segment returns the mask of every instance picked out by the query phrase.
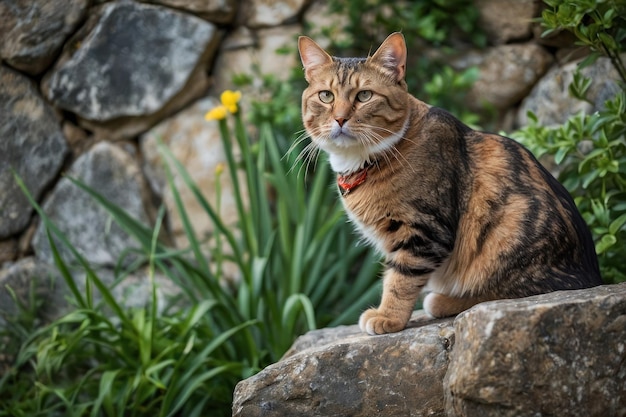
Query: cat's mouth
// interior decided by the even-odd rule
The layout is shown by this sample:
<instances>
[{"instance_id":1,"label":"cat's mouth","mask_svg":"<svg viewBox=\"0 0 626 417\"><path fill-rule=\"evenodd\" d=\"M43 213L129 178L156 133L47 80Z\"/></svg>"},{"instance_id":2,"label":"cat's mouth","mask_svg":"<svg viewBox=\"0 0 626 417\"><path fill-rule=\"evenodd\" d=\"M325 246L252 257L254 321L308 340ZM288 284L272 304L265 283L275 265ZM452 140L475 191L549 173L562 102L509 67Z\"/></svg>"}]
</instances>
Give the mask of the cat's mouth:
<instances>
[{"instance_id":1,"label":"cat's mouth","mask_svg":"<svg viewBox=\"0 0 626 417\"><path fill-rule=\"evenodd\" d=\"M353 146L357 140L357 136L352 132L347 124L341 126L334 122L329 133L329 139L336 145L342 147Z\"/></svg>"}]
</instances>

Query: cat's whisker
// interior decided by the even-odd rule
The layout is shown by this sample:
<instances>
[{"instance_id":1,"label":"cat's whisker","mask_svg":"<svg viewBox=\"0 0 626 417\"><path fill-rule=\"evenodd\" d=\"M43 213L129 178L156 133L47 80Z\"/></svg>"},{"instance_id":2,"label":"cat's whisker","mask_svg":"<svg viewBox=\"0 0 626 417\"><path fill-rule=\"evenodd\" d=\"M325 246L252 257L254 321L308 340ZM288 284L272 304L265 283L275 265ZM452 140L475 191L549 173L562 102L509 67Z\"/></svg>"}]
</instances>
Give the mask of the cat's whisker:
<instances>
[{"instance_id":1,"label":"cat's whisker","mask_svg":"<svg viewBox=\"0 0 626 417\"><path fill-rule=\"evenodd\" d=\"M310 137L309 133L304 129L297 132L296 133L296 137L290 146L286 153L286 155L291 153L294 152L297 147L303 142ZM285 157L284 155L283 158Z\"/></svg>"},{"instance_id":2,"label":"cat's whisker","mask_svg":"<svg viewBox=\"0 0 626 417\"><path fill-rule=\"evenodd\" d=\"M298 172L299 176L304 166L308 170L309 165L311 159L316 159L319 152L318 148L313 142L307 144L298 155L295 160L288 173L292 173L297 164L299 167Z\"/></svg>"}]
</instances>

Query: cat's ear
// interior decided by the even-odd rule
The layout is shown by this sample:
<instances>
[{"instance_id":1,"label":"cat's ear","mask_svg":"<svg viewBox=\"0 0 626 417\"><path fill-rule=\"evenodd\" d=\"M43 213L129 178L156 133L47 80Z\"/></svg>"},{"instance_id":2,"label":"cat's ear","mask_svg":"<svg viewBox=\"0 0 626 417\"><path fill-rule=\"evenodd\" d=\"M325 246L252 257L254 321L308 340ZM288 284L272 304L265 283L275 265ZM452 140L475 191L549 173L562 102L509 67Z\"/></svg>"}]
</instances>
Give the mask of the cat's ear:
<instances>
[{"instance_id":1,"label":"cat's ear","mask_svg":"<svg viewBox=\"0 0 626 417\"><path fill-rule=\"evenodd\" d=\"M405 77L406 67L407 50L404 37L401 33L395 32L387 37L385 41L381 45L369 60L378 64L395 77L397 82L401 81Z\"/></svg>"},{"instance_id":2,"label":"cat's ear","mask_svg":"<svg viewBox=\"0 0 626 417\"><path fill-rule=\"evenodd\" d=\"M304 67L306 80L309 81L309 74L311 70L319 66L332 62L332 57L311 39L305 36L300 36L298 40L298 47L302 63Z\"/></svg>"}]
</instances>

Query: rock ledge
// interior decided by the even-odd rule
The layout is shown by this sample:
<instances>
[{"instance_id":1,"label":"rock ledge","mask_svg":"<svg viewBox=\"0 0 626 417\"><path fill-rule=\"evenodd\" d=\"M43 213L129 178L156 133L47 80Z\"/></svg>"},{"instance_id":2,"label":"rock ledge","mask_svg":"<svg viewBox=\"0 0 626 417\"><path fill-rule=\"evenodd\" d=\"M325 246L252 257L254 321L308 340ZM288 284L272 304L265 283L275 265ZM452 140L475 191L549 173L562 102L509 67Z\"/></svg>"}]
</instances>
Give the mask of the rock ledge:
<instances>
[{"instance_id":1,"label":"rock ledge","mask_svg":"<svg viewBox=\"0 0 626 417\"><path fill-rule=\"evenodd\" d=\"M312 331L298 339L282 360L237 385L233 406L233 416L275 416L296 415L319 416L529 416L556 415L581 416L626 416L626 283L583 290L563 291L515 300L503 300L480 304L453 319L431 320L421 311L415 312L409 327L400 333L371 337L362 334L356 325Z\"/></svg>"}]
</instances>

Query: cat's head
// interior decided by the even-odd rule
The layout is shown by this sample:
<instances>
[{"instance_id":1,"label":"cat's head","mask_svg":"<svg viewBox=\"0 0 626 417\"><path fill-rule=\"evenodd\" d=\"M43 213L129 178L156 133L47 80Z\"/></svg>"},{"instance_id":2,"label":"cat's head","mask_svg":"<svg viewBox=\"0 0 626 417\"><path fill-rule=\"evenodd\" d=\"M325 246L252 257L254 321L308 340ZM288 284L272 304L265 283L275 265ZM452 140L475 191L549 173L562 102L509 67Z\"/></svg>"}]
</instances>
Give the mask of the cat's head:
<instances>
[{"instance_id":1,"label":"cat's head","mask_svg":"<svg viewBox=\"0 0 626 417\"><path fill-rule=\"evenodd\" d=\"M335 172L351 173L393 151L395 145L403 137L408 125L408 104L409 96L404 78L405 74L407 50L403 34L393 33L385 40L374 54L366 58L334 58L308 37L300 36L298 45L306 79L310 85L303 91L302 102L303 123L314 144L329 153L331 166Z\"/></svg>"}]
</instances>

